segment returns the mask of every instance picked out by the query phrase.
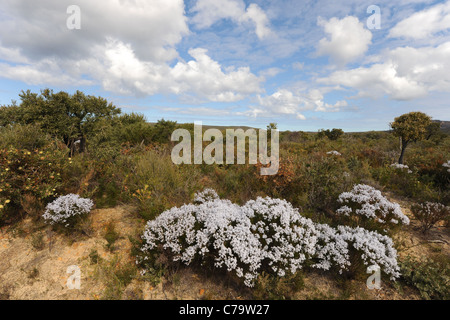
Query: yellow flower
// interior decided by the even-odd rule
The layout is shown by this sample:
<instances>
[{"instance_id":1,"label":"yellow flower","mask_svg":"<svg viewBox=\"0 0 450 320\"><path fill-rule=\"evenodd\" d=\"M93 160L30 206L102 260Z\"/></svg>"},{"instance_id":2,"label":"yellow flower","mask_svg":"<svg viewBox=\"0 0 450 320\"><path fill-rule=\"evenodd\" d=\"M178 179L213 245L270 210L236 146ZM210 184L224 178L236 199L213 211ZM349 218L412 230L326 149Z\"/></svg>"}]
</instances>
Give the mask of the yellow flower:
<instances>
[{"instance_id":1,"label":"yellow flower","mask_svg":"<svg viewBox=\"0 0 450 320\"><path fill-rule=\"evenodd\" d=\"M10 203L10 200L6 200L5 203L6 204Z\"/></svg>"},{"instance_id":2,"label":"yellow flower","mask_svg":"<svg viewBox=\"0 0 450 320\"><path fill-rule=\"evenodd\" d=\"M0 205L0 209L3 209L5 207L2 205Z\"/></svg>"}]
</instances>

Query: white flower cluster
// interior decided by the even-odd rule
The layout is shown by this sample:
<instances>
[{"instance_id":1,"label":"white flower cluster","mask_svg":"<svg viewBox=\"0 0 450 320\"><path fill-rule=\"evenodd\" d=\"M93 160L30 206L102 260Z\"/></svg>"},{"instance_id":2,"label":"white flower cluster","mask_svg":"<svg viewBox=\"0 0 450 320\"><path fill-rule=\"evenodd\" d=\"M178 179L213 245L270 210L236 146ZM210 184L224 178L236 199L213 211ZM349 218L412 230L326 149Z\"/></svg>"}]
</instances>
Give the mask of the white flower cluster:
<instances>
[{"instance_id":1,"label":"white flower cluster","mask_svg":"<svg viewBox=\"0 0 450 320\"><path fill-rule=\"evenodd\" d=\"M447 162L443 164L444 167L449 168L447 171L450 173L450 161L449 159Z\"/></svg>"},{"instance_id":2,"label":"white flower cluster","mask_svg":"<svg viewBox=\"0 0 450 320\"><path fill-rule=\"evenodd\" d=\"M396 163L392 164L391 163L390 167L398 169L409 169L408 165L407 165Z\"/></svg>"},{"instance_id":3,"label":"white flower cluster","mask_svg":"<svg viewBox=\"0 0 450 320\"><path fill-rule=\"evenodd\" d=\"M444 204L432 202L426 202L424 203L418 205L418 206L422 212L423 215L427 217L431 217L441 215L441 213L445 211L450 212L450 207L444 205Z\"/></svg>"},{"instance_id":4,"label":"white flower cluster","mask_svg":"<svg viewBox=\"0 0 450 320\"><path fill-rule=\"evenodd\" d=\"M399 169L401 170L406 169L408 173L412 173L412 169L411 171L408 166L403 164L395 163L390 165L391 168Z\"/></svg>"},{"instance_id":5,"label":"white flower cluster","mask_svg":"<svg viewBox=\"0 0 450 320\"><path fill-rule=\"evenodd\" d=\"M286 201L267 197L249 201L242 206L212 196L213 189L204 192L196 195L196 201L201 204L190 204L168 210L164 212L154 220L148 222L143 235L144 244L142 250L145 255L159 248L169 250L174 256L174 261L180 261L188 265L194 261L204 261L209 257L213 257L215 267L222 267L242 278L247 286L252 286L259 273L264 270L283 276L288 272L294 273L308 261L313 261L313 267L328 270L335 265L341 271L349 266L349 248L352 247L361 253L361 258L365 264L376 264L382 266L384 272L394 278L399 276L395 250L389 238L360 228L353 229L346 227L332 228L327 225L317 224L299 214L298 210ZM143 260L149 259L146 255Z\"/></svg>"},{"instance_id":6,"label":"white flower cluster","mask_svg":"<svg viewBox=\"0 0 450 320\"><path fill-rule=\"evenodd\" d=\"M342 156L340 155L342 154L337 151L334 150L332 151L327 152L328 156L329 155Z\"/></svg>"},{"instance_id":7,"label":"white flower cluster","mask_svg":"<svg viewBox=\"0 0 450 320\"><path fill-rule=\"evenodd\" d=\"M92 200L84 198L82 198L78 195L74 194L67 194L67 195L58 197L57 199L50 203L46 206L46 210L43 216L47 223L54 224L64 224L66 227L69 226L68 220L73 217L78 216L89 213L92 208L94 204Z\"/></svg>"},{"instance_id":8,"label":"white flower cluster","mask_svg":"<svg viewBox=\"0 0 450 320\"><path fill-rule=\"evenodd\" d=\"M347 216L349 216L354 214L363 216L383 224L386 223L390 223L395 225L401 223L404 225L408 225L410 221L408 217L403 213L399 204L391 202L381 194L381 192L370 186L362 184L358 184L353 187L352 191L343 193L338 197L338 202L344 205L335 212Z\"/></svg>"}]
</instances>

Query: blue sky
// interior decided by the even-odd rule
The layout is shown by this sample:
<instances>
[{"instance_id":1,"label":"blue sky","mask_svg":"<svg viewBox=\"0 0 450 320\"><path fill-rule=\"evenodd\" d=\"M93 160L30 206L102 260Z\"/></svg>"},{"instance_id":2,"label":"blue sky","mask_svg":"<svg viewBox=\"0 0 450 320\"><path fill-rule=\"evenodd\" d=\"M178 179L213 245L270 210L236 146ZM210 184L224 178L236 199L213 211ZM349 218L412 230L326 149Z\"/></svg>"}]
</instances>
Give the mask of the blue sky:
<instances>
[{"instance_id":1,"label":"blue sky","mask_svg":"<svg viewBox=\"0 0 450 320\"><path fill-rule=\"evenodd\" d=\"M0 0L0 104L5 105L18 98L19 91L29 89L36 92L44 88L71 92L81 90L89 94L105 97L126 112L144 113L150 122L162 118L185 122L201 121L206 124L264 127L270 122L276 122L281 130L315 131L322 128L342 128L347 131L384 130L397 115L412 111L423 111L435 119L450 120L450 1L340 1L256 0L252 1L234 0L116 0L100 1ZM66 13L69 5L78 5L81 29L68 29L67 22L77 21L73 11ZM380 16L373 16L378 12L367 9L374 5L380 9ZM379 28L372 28L371 22L380 22Z\"/></svg>"}]
</instances>

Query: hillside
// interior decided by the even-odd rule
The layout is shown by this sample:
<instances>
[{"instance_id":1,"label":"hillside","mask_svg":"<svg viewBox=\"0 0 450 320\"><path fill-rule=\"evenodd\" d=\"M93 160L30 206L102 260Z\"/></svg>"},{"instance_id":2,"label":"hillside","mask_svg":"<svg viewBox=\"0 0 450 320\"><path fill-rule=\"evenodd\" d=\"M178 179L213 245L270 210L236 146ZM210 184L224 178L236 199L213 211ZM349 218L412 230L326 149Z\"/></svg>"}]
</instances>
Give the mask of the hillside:
<instances>
[{"instance_id":1,"label":"hillside","mask_svg":"<svg viewBox=\"0 0 450 320\"><path fill-rule=\"evenodd\" d=\"M0 299L86 299L90 300L109 299L249 299L255 298L248 290L231 285L224 275L185 267L171 271L163 276L151 279L140 277L133 267L132 244L127 237L134 236L135 230L142 227L143 221L135 216L135 208L128 206L121 206L116 208L94 210L91 215L92 227L90 235L76 238L60 235L52 232L48 227L35 225L29 218L13 228L1 228L0 233ZM296 292L292 293L294 299L370 299L381 300L404 299L421 299L416 291L405 287L400 292L389 282L383 283L381 290L368 290L363 280L354 280L342 288L336 278L326 273L315 272L304 275L303 284ZM409 255L417 258L432 257L438 252L450 255L450 234L443 229L437 229L427 238L415 230L417 223L410 214L407 201L398 200L406 214L413 218L413 224L397 236L405 244L398 250L402 258ZM66 285L69 275L65 272L69 265L78 265L81 271L81 289L69 290ZM105 231L109 223L114 224L119 234L112 251L107 248L108 242L105 238ZM42 244L38 247L34 234L43 234Z\"/></svg>"}]
</instances>

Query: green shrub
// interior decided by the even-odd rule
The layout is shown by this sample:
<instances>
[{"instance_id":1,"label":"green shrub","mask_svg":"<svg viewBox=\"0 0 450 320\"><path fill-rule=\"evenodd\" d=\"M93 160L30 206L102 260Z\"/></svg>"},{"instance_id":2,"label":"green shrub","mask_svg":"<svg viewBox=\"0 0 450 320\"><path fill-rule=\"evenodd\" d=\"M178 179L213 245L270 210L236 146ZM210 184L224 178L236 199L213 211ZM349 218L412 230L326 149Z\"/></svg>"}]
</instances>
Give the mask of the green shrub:
<instances>
[{"instance_id":1,"label":"green shrub","mask_svg":"<svg viewBox=\"0 0 450 320\"><path fill-rule=\"evenodd\" d=\"M23 216L25 212L21 204L25 196L29 195L38 201L47 202L53 199L58 193L62 186L62 180L61 175L66 165L66 150L62 150L50 145L38 150L34 150L18 149L14 148L0 149L0 220L12 222L11 221Z\"/></svg>"},{"instance_id":2,"label":"green shrub","mask_svg":"<svg viewBox=\"0 0 450 320\"><path fill-rule=\"evenodd\" d=\"M114 251L114 245L116 241L120 238L120 234L115 230L115 224L112 222L110 222L106 227L106 231L104 237L107 242L107 244L106 246L109 251Z\"/></svg>"},{"instance_id":3,"label":"green shrub","mask_svg":"<svg viewBox=\"0 0 450 320\"><path fill-rule=\"evenodd\" d=\"M39 149L46 147L51 139L49 135L43 132L38 125L34 124L22 125L17 124L12 126L0 127L0 148L5 149L10 147L18 149L30 150L34 150Z\"/></svg>"},{"instance_id":4,"label":"green shrub","mask_svg":"<svg viewBox=\"0 0 450 320\"><path fill-rule=\"evenodd\" d=\"M408 256L406 259L400 262L400 267L402 274L402 279L403 281L419 290L422 298L429 300L431 299L436 300L446 300L450 299L450 266L448 258L444 261L434 261L430 259L427 259L423 261L419 261L415 260Z\"/></svg>"}]
</instances>

